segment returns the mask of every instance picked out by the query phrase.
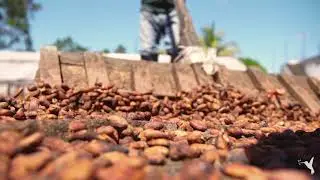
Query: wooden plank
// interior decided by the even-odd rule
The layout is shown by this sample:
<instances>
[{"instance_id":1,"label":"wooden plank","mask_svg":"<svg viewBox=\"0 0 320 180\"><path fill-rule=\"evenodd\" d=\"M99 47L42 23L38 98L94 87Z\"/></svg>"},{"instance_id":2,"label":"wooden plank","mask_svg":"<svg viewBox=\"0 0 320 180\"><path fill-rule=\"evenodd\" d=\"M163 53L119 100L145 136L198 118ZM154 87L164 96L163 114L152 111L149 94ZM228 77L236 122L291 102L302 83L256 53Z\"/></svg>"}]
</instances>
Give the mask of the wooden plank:
<instances>
[{"instance_id":1,"label":"wooden plank","mask_svg":"<svg viewBox=\"0 0 320 180\"><path fill-rule=\"evenodd\" d=\"M185 0L177 0L175 2L176 4L176 8L180 23L180 43L178 44L185 46L202 46L198 37L192 21L192 17L190 15L188 8L187 8Z\"/></svg>"},{"instance_id":2,"label":"wooden plank","mask_svg":"<svg viewBox=\"0 0 320 180\"><path fill-rule=\"evenodd\" d=\"M61 68L63 80L64 83L72 87L81 88L85 88L88 86L86 72L84 67L82 66L69 65L65 64L61 64Z\"/></svg>"},{"instance_id":3,"label":"wooden plank","mask_svg":"<svg viewBox=\"0 0 320 180\"><path fill-rule=\"evenodd\" d=\"M174 66L176 76L177 74L177 79L179 86L179 90L188 92L189 91L198 86L195 74L190 64L175 63Z\"/></svg>"},{"instance_id":4,"label":"wooden plank","mask_svg":"<svg viewBox=\"0 0 320 180\"><path fill-rule=\"evenodd\" d=\"M142 93L152 91L155 95L168 96L175 96L175 95L177 91L176 82L175 84L172 68L172 64L164 64L151 62L139 61L141 62L136 62L134 66L134 80L135 90Z\"/></svg>"},{"instance_id":5,"label":"wooden plank","mask_svg":"<svg viewBox=\"0 0 320 180\"><path fill-rule=\"evenodd\" d=\"M193 69L196 76L196 77L198 84L199 85L203 85L212 84L213 82L213 77L207 74L206 73L202 68L202 64L200 63L195 63L190 66L193 68Z\"/></svg>"},{"instance_id":6,"label":"wooden plank","mask_svg":"<svg viewBox=\"0 0 320 180\"><path fill-rule=\"evenodd\" d=\"M37 81L41 80L40 79L40 69L37 69L34 80Z\"/></svg>"},{"instance_id":7,"label":"wooden plank","mask_svg":"<svg viewBox=\"0 0 320 180\"><path fill-rule=\"evenodd\" d=\"M109 85L110 83L107 72L107 67L102 55L101 55L97 53L85 52L84 55L85 62L85 66L87 73L88 80L88 84L90 87L94 86L95 83L98 82L102 83L104 85Z\"/></svg>"},{"instance_id":8,"label":"wooden plank","mask_svg":"<svg viewBox=\"0 0 320 180\"><path fill-rule=\"evenodd\" d=\"M309 77L308 80L308 82L311 88L319 98L320 96L320 80L313 77Z\"/></svg>"},{"instance_id":9,"label":"wooden plank","mask_svg":"<svg viewBox=\"0 0 320 180\"><path fill-rule=\"evenodd\" d=\"M110 83L121 89L130 90L132 91L133 89L132 67L132 65L134 62L126 60L115 59L111 58L105 58L106 68L107 66L107 71Z\"/></svg>"},{"instance_id":10,"label":"wooden plank","mask_svg":"<svg viewBox=\"0 0 320 180\"><path fill-rule=\"evenodd\" d=\"M246 94L257 94L259 91L255 86L246 71L236 71L227 69L224 67L220 67L219 74L219 76L218 77L220 82L225 85L230 85L241 91Z\"/></svg>"},{"instance_id":11,"label":"wooden plank","mask_svg":"<svg viewBox=\"0 0 320 180\"><path fill-rule=\"evenodd\" d=\"M295 99L281 83L276 75L272 74L268 74L264 72L260 69L255 67L248 67L248 74L259 91L267 91L279 89L283 89L286 91L284 95L285 96L281 96L282 99L289 98L289 100L293 101L297 101Z\"/></svg>"},{"instance_id":12,"label":"wooden plank","mask_svg":"<svg viewBox=\"0 0 320 180\"><path fill-rule=\"evenodd\" d=\"M258 89L264 91L273 90L283 88L282 84L278 81L277 77L269 74L267 74L259 69L260 68L252 67L248 67L248 74L250 78L251 78Z\"/></svg>"},{"instance_id":13,"label":"wooden plank","mask_svg":"<svg viewBox=\"0 0 320 180\"><path fill-rule=\"evenodd\" d=\"M58 85L62 83L61 75L60 66L57 48L53 46L48 46L40 49L40 55L39 70L40 80L54 85Z\"/></svg>"},{"instance_id":14,"label":"wooden plank","mask_svg":"<svg viewBox=\"0 0 320 180\"><path fill-rule=\"evenodd\" d=\"M282 82L287 88L294 97L307 107L312 111L316 113L320 110L320 105L319 100L314 92L309 85L308 81L308 77L304 76L293 76L287 75L281 74L283 75L279 75L279 78Z\"/></svg>"},{"instance_id":15,"label":"wooden plank","mask_svg":"<svg viewBox=\"0 0 320 180\"><path fill-rule=\"evenodd\" d=\"M77 65L82 66L84 65L84 59L83 57L84 53L82 52L61 52L60 55L60 62L63 64Z\"/></svg>"}]
</instances>

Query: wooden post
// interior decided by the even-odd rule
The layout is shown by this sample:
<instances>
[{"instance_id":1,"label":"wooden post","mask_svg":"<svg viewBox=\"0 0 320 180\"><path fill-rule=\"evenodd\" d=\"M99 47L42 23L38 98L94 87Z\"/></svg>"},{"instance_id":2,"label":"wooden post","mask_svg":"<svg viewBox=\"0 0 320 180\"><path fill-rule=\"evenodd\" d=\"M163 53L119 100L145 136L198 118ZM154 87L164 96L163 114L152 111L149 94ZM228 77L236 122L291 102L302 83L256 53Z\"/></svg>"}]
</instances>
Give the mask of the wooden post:
<instances>
[{"instance_id":1,"label":"wooden post","mask_svg":"<svg viewBox=\"0 0 320 180\"><path fill-rule=\"evenodd\" d=\"M180 22L180 42L179 44L183 46L200 46L200 42L195 30L194 26L192 22L192 19L187 9L185 0L176 0L176 7Z\"/></svg>"},{"instance_id":2,"label":"wooden post","mask_svg":"<svg viewBox=\"0 0 320 180\"><path fill-rule=\"evenodd\" d=\"M40 80L56 85L61 84L62 82L61 75L59 58L57 48L54 46L48 46L41 48L40 53L39 72Z\"/></svg>"}]
</instances>

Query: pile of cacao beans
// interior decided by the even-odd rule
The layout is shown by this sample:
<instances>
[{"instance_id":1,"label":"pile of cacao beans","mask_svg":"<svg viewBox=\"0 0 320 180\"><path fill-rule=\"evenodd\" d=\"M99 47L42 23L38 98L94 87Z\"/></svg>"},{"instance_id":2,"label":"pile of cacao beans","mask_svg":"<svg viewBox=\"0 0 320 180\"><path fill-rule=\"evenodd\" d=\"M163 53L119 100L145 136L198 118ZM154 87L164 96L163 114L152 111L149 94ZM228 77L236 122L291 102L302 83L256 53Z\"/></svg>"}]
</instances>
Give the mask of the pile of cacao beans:
<instances>
[{"instance_id":1,"label":"pile of cacao beans","mask_svg":"<svg viewBox=\"0 0 320 180\"><path fill-rule=\"evenodd\" d=\"M189 92L180 92L174 97L159 97L150 92L144 93L122 90L112 86L104 86L97 82L94 87L83 89L74 88L66 85L52 86L42 81L28 87L28 92L24 94L20 90L12 97L0 96L0 174L2 179L144 179L262 179L311 179L319 176L320 168L320 155L317 151L320 147L320 116L299 104L286 98L283 90L275 90L254 96L244 94L232 87L214 84L199 87ZM313 167L315 172L310 175L310 171L302 162L309 161L313 157Z\"/></svg>"}]
</instances>

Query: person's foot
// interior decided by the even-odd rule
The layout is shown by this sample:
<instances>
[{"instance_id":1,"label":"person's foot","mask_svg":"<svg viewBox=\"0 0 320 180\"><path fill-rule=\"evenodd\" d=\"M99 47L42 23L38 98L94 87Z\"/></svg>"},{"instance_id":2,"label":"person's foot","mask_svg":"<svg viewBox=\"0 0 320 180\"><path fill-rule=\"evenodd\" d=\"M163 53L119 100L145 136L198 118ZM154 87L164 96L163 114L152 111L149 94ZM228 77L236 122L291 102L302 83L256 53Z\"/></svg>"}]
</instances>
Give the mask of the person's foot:
<instances>
[{"instance_id":1,"label":"person's foot","mask_svg":"<svg viewBox=\"0 0 320 180\"><path fill-rule=\"evenodd\" d=\"M152 61L157 62L158 60L158 54L153 54L149 55L141 55L141 60L150 61Z\"/></svg>"}]
</instances>

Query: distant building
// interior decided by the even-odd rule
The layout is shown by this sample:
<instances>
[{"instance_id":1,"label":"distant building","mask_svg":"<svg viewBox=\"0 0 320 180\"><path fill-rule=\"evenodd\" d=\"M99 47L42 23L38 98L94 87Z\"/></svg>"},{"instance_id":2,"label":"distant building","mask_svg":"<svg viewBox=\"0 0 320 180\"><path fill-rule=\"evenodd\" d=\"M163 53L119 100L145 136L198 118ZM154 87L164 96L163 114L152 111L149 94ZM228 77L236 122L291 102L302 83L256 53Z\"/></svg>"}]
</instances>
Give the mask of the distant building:
<instances>
[{"instance_id":1,"label":"distant building","mask_svg":"<svg viewBox=\"0 0 320 180\"><path fill-rule=\"evenodd\" d=\"M303 60L301 61L290 61L282 67L281 73L286 74L295 75L299 75L313 77L320 79L320 55L317 55Z\"/></svg>"},{"instance_id":2,"label":"distant building","mask_svg":"<svg viewBox=\"0 0 320 180\"><path fill-rule=\"evenodd\" d=\"M35 76L36 71L37 71L40 58L40 52L24 52L4 51L0 51L0 94L8 95L12 95L19 88L32 83Z\"/></svg>"}]
</instances>

